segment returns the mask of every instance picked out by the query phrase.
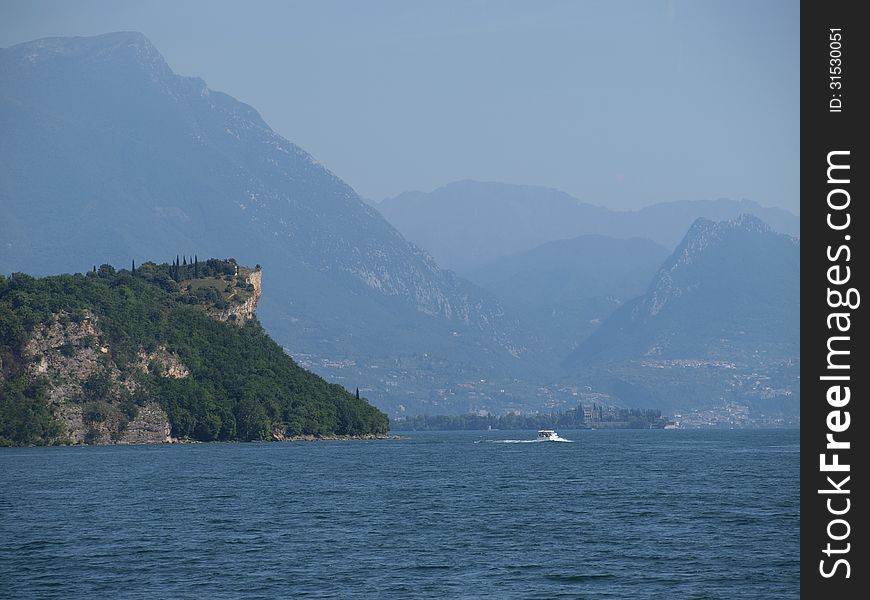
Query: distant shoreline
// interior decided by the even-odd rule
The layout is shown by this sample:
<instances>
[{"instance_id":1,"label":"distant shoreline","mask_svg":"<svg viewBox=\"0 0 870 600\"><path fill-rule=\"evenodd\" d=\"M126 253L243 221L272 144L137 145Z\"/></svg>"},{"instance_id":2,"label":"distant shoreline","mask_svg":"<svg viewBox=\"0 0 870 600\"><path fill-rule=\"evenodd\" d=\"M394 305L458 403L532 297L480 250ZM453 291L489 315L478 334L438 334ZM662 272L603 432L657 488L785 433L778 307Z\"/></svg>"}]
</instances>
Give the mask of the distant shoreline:
<instances>
[{"instance_id":1,"label":"distant shoreline","mask_svg":"<svg viewBox=\"0 0 870 600\"><path fill-rule=\"evenodd\" d=\"M375 440L393 440L404 439L403 436L386 434L342 435L334 434L321 436L310 435L288 436L281 440L272 440L275 441L287 441L291 442L302 441L309 441L313 442L320 441L352 441Z\"/></svg>"},{"instance_id":2,"label":"distant shoreline","mask_svg":"<svg viewBox=\"0 0 870 600\"><path fill-rule=\"evenodd\" d=\"M402 436L386 434L371 434L351 435L333 434L319 435L307 434L303 435L282 436L278 437L273 435L273 438L268 440L252 440L248 442L234 440L226 441L212 441L206 442L188 439L181 440L173 438L162 443L169 445L176 444L202 444L225 443L266 443L299 442L338 441L394 440L404 439ZM139 444L103 444L106 445L141 445Z\"/></svg>"}]
</instances>

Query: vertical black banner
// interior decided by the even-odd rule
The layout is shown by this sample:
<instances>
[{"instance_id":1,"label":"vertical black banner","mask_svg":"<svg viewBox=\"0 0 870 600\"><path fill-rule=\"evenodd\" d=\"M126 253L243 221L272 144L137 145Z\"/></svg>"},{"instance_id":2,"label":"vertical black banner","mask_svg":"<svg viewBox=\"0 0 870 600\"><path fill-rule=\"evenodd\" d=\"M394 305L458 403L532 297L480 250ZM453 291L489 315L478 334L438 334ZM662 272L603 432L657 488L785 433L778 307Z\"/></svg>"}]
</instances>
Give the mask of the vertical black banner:
<instances>
[{"instance_id":1,"label":"vertical black banner","mask_svg":"<svg viewBox=\"0 0 870 600\"><path fill-rule=\"evenodd\" d=\"M865 315L870 296L864 297L868 261L865 237L870 235L870 216L865 206L870 165L868 161L866 124L870 107L865 87L868 76L867 40L870 35L870 24L859 16L860 2L803 2L801 11L801 348L801 589L803 597L839 599L866 597L868 586L868 536L864 526L867 496L857 490L869 488L866 458L870 425L865 407L870 389L870 365L866 357L870 346Z\"/></svg>"}]
</instances>

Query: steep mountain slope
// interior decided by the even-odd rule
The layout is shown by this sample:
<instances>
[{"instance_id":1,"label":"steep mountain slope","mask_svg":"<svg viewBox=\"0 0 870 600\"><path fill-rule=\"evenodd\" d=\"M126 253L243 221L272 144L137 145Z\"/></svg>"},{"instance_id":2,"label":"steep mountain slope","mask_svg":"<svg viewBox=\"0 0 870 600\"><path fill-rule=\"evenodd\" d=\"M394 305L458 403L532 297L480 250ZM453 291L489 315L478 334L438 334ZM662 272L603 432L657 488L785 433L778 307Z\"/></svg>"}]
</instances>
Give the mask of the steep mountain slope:
<instances>
[{"instance_id":1,"label":"steep mountain slope","mask_svg":"<svg viewBox=\"0 0 870 600\"><path fill-rule=\"evenodd\" d=\"M308 366L352 387L369 386L369 395L383 406L460 372L463 377L489 377L512 372L526 350L526 339L494 298L437 266L429 256L408 242L348 186L302 150L271 130L253 108L208 88L203 80L175 75L158 52L140 33L116 33L87 38L48 38L0 50L0 202L5 217L0 221L0 272L25 271L37 274L88 270L92 264L188 254L232 256L245 263L261 262L270 279L259 313L270 334ZM403 365L401 378L387 373L399 360ZM534 369L535 360L523 360L523 369ZM400 386L385 385L400 378Z\"/></svg>"},{"instance_id":2,"label":"steep mountain slope","mask_svg":"<svg viewBox=\"0 0 870 600\"><path fill-rule=\"evenodd\" d=\"M756 354L797 357L799 348L799 244L795 238L773 232L758 218L743 216L735 220L716 223L702 218L695 222L680 245L659 270L645 294L624 306L602 325L577 351L577 362L604 362L644 357L726 359L744 358L750 361Z\"/></svg>"},{"instance_id":3,"label":"steep mountain slope","mask_svg":"<svg viewBox=\"0 0 870 600\"><path fill-rule=\"evenodd\" d=\"M774 401L785 401L777 408L794 413L799 407L794 397L799 394L800 315L800 251L798 239L775 233L758 218L745 215L734 220L715 223L705 219L696 220L682 242L657 273L645 294L617 309L577 350L566 363L585 380L610 378L623 384L625 397L661 404L694 406L735 398L751 404L761 400L769 412Z\"/></svg>"},{"instance_id":4,"label":"steep mountain slope","mask_svg":"<svg viewBox=\"0 0 870 600\"><path fill-rule=\"evenodd\" d=\"M637 211L614 211L580 201L565 193L549 188L474 181L462 181L449 184L430 193L406 192L375 205L405 237L425 249L443 266L465 274L494 259L526 251L542 243L587 234L598 234L620 238L644 237L670 249L676 245L694 220L701 217L717 220L731 219L745 213L755 215L772 225L775 230L795 236L799 234L799 219L785 210L763 207L754 202L725 200L705 201L686 201L657 204Z\"/></svg>"},{"instance_id":5,"label":"steep mountain slope","mask_svg":"<svg viewBox=\"0 0 870 600\"><path fill-rule=\"evenodd\" d=\"M468 273L468 278L495 294L506 306L516 309L526 323L537 327L559 355L565 356L601 322L623 303L643 293L652 277L670 252L663 247L646 239L634 238L625 240L596 235L587 235L571 239L549 242L526 252L494 260Z\"/></svg>"}]
</instances>

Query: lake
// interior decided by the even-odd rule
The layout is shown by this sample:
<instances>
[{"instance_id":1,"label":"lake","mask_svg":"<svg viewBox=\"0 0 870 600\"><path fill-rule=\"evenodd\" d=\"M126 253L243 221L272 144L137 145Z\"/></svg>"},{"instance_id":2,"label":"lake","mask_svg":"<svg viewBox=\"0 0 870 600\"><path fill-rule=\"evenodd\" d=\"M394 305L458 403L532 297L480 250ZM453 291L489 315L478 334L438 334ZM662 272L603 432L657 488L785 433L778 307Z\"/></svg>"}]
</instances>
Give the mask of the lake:
<instances>
[{"instance_id":1,"label":"lake","mask_svg":"<svg viewBox=\"0 0 870 600\"><path fill-rule=\"evenodd\" d=\"M403 440L0 449L0 596L16 598L538 598L783 598L799 596L799 430L559 431L574 443L504 443L535 438L535 432L457 432L403 433Z\"/></svg>"}]
</instances>

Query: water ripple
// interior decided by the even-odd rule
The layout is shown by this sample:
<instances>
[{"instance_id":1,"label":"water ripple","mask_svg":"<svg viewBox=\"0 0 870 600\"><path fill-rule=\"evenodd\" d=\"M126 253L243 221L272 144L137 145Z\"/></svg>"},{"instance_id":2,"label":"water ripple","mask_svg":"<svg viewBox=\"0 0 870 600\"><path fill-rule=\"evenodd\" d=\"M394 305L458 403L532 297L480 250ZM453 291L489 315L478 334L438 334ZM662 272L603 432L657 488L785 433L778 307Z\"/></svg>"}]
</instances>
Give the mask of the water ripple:
<instances>
[{"instance_id":1,"label":"water ripple","mask_svg":"<svg viewBox=\"0 0 870 600\"><path fill-rule=\"evenodd\" d=\"M72 598L277 598L675 598L798 597L799 431L647 432L574 432L574 444L476 444L480 440L524 439L535 434L516 432L417 434L400 441L329 444L225 444L182 446L5 449L0 452L0 586L9 597Z\"/></svg>"}]
</instances>

